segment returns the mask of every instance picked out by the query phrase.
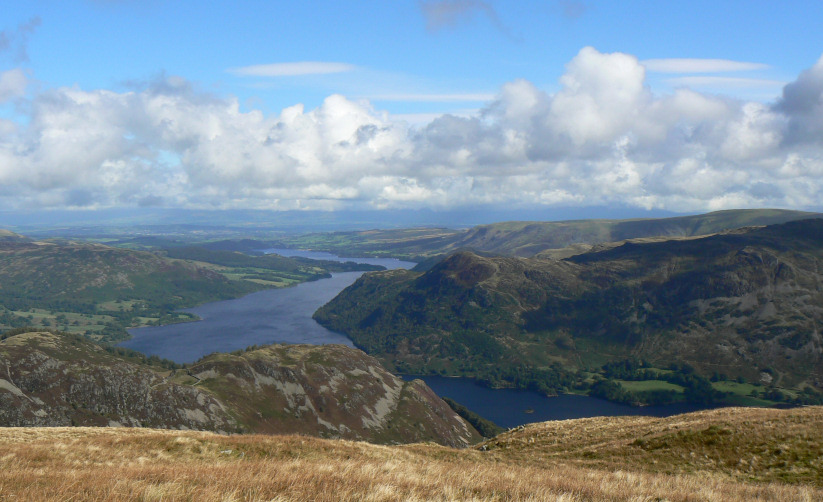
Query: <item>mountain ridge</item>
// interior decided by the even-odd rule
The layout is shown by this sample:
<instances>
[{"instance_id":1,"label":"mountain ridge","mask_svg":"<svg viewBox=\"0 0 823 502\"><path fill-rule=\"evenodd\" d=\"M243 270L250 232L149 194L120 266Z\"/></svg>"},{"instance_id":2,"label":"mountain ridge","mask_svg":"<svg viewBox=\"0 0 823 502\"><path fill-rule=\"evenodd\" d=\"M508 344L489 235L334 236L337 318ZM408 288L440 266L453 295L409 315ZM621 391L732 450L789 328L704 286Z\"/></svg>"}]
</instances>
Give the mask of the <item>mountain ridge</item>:
<instances>
[{"instance_id":1,"label":"mountain ridge","mask_svg":"<svg viewBox=\"0 0 823 502\"><path fill-rule=\"evenodd\" d=\"M275 345L232 353L207 356L187 367L164 371L117 356L117 349L108 350L77 335L32 331L0 339L0 426L55 426L76 425L153 427L208 430L225 433L247 432L296 433L388 443L397 442L430 441L464 447L479 440L477 433L421 381L405 382L384 370L377 361L358 350L342 346Z\"/></svg>"},{"instance_id":2,"label":"mountain ridge","mask_svg":"<svg viewBox=\"0 0 823 502\"><path fill-rule=\"evenodd\" d=\"M823 389L823 342L815 327L823 312L823 219L811 219L685 240L676 239L657 242L631 242L558 260L551 259L479 256L469 252L457 252L425 272L368 273L315 313L315 318L329 328L346 333L360 348L407 372L436 372L480 376L498 366L556 369L559 375L628 358L644 359L660 368L687 363L706 378L716 371L753 381L767 380L797 388L807 385Z\"/></svg>"},{"instance_id":3,"label":"mountain ridge","mask_svg":"<svg viewBox=\"0 0 823 502\"><path fill-rule=\"evenodd\" d=\"M683 237L710 234L748 226L761 226L821 216L821 213L775 209L736 209L693 215L658 218L567 220L557 221L505 221L475 226L461 230L441 228L421 228L335 232L320 234L309 234L281 239L276 242L278 246L331 252L343 256L390 256L421 262L459 250L510 256L531 257L541 252L566 248L577 245L585 251L589 246L635 238L662 236Z\"/></svg>"}]
</instances>

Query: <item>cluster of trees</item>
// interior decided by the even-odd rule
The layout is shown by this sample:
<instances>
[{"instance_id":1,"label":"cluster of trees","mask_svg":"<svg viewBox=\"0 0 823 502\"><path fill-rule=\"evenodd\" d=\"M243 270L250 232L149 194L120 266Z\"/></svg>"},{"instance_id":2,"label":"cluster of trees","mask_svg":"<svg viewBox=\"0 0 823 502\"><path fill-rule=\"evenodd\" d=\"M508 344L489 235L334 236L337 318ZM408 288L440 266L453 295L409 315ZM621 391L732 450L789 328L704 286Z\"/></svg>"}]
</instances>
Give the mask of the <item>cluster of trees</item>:
<instances>
[{"instance_id":1,"label":"cluster of trees","mask_svg":"<svg viewBox=\"0 0 823 502\"><path fill-rule=\"evenodd\" d=\"M490 420L486 419L457 402L447 397L442 398L453 410L470 424L485 438L492 438L505 431L505 429L499 426Z\"/></svg>"},{"instance_id":2,"label":"cluster of trees","mask_svg":"<svg viewBox=\"0 0 823 502\"><path fill-rule=\"evenodd\" d=\"M716 403L726 395L715 389L709 380L696 374L694 368L687 364L672 364L667 372L652 369L650 364L643 360L629 360L606 363L601 370L602 378L597 380L590 388L590 394L599 397L623 403L656 405L667 404L681 399L689 403L703 405L711 405ZM679 386L683 388L682 394L670 389L657 389L635 392L628 391L614 379L629 381L647 381L654 380L663 381Z\"/></svg>"},{"instance_id":3,"label":"cluster of trees","mask_svg":"<svg viewBox=\"0 0 823 502\"><path fill-rule=\"evenodd\" d=\"M479 373L475 378L483 385L495 388L511 388L531 390L547 396L554 396L565 391L574 386L579 380L576 374L563 368L556 363L546 368L537 368L525 365L519 365L507 367L495 366Z\"/></svg>"}]
</instances>

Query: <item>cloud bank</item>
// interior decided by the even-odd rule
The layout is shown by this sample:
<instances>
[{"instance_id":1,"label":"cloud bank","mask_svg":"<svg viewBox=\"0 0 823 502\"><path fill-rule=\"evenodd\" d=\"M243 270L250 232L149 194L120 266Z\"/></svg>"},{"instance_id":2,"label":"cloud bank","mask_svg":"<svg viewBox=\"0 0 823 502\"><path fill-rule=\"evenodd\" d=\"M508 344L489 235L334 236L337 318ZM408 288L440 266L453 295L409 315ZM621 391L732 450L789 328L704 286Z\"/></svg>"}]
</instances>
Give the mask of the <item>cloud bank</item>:
<instances>
[{"instance_id":1,"label":"cloud bank","mask_svg":"<svg viewBox=\"0 0 823 502\"><path fill-rule=\"evenodd\" d=\"M60 88L26 94L27 78L19 69L0 74L0 99L16 103L28 116L21 122L0 119L0 205L6 208L155 206L197 208L320 209L351 208L452 208L464 206L578 206L615 205L682 211L699 211L738 207L820 208L823 197L823 59L797 77L774 104L747 102L682 89L666 95L654 95L645 83L646 67L632 55L584 48L568 63L557 93L550 95L524 80L508 82L480 112L467 117L444 115L416 128L374 108L370 103L332 94L318 108L307 110L299 103L274 116L241 111L236 99L209 95L180 77L163 78L132 92Z\"/></svg>"}]
</instances>

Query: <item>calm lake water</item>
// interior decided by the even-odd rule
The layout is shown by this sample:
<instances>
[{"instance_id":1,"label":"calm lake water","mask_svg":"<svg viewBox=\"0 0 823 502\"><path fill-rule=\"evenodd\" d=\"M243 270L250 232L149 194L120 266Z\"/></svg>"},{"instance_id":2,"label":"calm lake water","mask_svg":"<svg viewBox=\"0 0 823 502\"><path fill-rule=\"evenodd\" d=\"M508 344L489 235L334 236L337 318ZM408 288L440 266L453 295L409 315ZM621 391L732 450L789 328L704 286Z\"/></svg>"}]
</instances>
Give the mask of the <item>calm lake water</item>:
<instances>
[{"instance_id":1,"label":"calm lake water","mask_svg":"<svg viewBox=\"0 0 823 502\"><path fill-rule=\"evenodd\" d=\"M200 317L200 321L156 327L147 327L128 330L134 338L119 345L151 355L155 355L181 363L189 363L213 352L229 352L250 346L277 343L335 344L354 345L348 337L324 328L312 319L313 313L359 277L363 272L334 273L332 278L300 284L294 287L261 291L238 299L210 303L184 310ZM638 415L665 416L701 409L692 406L679 404L666 406L636 408L586 396L569 395L547 398L531 391L507 389L489 389L466 379L423 375L423 380L439 395L451 398L502 427L513 427L531 422L600 416ZM392 259L370 258L342 258L326 253L286 249L266 249L268 253L328 260L351 261L381 265L391 269L413 267L414 263Z\"/></svg>"},{"instance_id":2,"label":"calm lake water","mask_svg":"<svg viewBox=\"0 0 823 502\"><path fill-rule=\"evenodd\" d=\"M200 321L162 326L137 328L128 330L133 338L118 345L150 355L155 355L181 363L189 363L214 352L229 352L253 345L265 345L275 343L335 344L354 345L349 338L321 326L311 318L315 311L356 280L363 272L332 273L332 278L298 284L293 287L260 291L237 299L204 304L194 308L183 310L201 317ZM339 258L333 255L308 251L271 249L265 252L276 252L285 256L301 256L310 258L376 264L391 269L413 267L414 263L391 259L369 258Z\"/></svg>"},{"instance_id":3,"label":"calm lake water","mask_svg":"<svg viewBox=\"0 0 823 502\"><path fill-rule=\"evenodd\" d=\"M527 423L544 421L607 416L641 415L662 417L699 410L706 408L682 403L663 406L634 407L611 402L594 397L575 395L564 395L548 398L532 391L511 389L491 389L480 385L469 379L431 376L402 375L407 380L418 378L424 380L439 396L450 398L500 426L510 428Z\"/></svg>"}]
</instances>

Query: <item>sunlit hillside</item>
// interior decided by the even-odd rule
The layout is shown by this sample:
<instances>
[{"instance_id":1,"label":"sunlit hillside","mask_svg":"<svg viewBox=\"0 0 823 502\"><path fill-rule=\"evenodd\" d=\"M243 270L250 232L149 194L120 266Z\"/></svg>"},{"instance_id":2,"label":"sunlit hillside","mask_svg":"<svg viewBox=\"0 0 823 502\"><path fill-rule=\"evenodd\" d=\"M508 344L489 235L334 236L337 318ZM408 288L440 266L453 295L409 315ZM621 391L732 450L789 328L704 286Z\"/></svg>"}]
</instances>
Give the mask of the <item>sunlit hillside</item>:
<instances>
[{"instance_id":1,"label":"sunlit hillside","mask_svg":"<svg viewBox=\"0 0 823 502\"><path fill-rule=\"evenodd\" d=\"M407 500L531 500L602 501L623 500L810 501L823 499L821 459L823 440L823 408L814 407L790 410L726 409L661 419L649 418L588 419L537 424L513 430L472 449L460 450L427 444L392 447L340 440L327 440L298 436L224 436L202 432L115 428L0 428L0 499L20 501L67 500L186 500L209 501L252 500L359 500L382 501Z\"/></svg>"}]
</instances>

